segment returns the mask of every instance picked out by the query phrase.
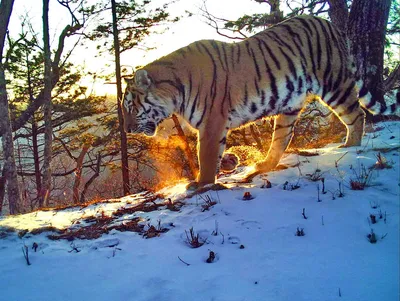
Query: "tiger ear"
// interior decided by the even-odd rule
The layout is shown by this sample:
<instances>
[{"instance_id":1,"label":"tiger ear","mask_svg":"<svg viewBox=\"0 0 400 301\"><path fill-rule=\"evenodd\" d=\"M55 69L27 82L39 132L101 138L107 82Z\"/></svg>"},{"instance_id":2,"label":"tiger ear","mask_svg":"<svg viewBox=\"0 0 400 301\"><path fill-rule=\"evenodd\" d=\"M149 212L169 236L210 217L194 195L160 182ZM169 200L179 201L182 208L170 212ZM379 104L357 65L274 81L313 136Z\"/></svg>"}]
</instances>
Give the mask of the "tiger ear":
<instances>
[{"instance_id":1,"label":"tiger ear","mask_svg":"<svg viewBox=\"0 0 400 301\"><path fill-rule=\"evenodd\" d=\"M146 91L150 86L152 82L151 81L150 77L148 75L147 71L143 69L142 69L135 71L135 75L134 79L137 86L138 87Z\"/></svg>"}]
</instances>

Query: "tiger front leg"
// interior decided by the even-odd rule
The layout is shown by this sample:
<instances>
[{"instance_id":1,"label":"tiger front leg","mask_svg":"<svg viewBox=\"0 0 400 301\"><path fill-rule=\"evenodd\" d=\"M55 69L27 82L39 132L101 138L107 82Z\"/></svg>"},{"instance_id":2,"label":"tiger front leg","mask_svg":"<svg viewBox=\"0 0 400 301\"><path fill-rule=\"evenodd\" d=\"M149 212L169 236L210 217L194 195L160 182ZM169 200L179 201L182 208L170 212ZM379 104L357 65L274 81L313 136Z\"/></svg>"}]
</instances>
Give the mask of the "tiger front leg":
<instances>
[{"instance_id":1,"label":"tiger front leg","mask_svg":"<svg viewBox=\"0 0 400 301\"><path fill-rule=\"evenodd\" d=\"M256 163L255 167L254 165L255 170L249 174L244 178L244 182L249 182L256 176L263 173L273 170L278 164L284 152L288 146L293 136L293 129L297 120L297 115L280 115L276 117L275 122L273 135L271 145L267 155L265 159Z\"/></svg>"},{"instance_id":2,"label":"tiger front leg","mask_svg":"<svg viewBox=\"0 0 400 301\"><path fill-rule=\"evenodd\" d=\"M217 131L213 132L209 131L205 133L200 133L200 137L198 145L199 170L199 174L196 182L190 183L187 187L187 189L198 189L206 185L210 184L214 184L210 189L216 190L225 189L226 187L220 184L215 184L216 178L217 173L218 175L222 155L225 149L226 141L226 137L227 131L224 131L218 135Z\"/></svg>"}]
</instances>

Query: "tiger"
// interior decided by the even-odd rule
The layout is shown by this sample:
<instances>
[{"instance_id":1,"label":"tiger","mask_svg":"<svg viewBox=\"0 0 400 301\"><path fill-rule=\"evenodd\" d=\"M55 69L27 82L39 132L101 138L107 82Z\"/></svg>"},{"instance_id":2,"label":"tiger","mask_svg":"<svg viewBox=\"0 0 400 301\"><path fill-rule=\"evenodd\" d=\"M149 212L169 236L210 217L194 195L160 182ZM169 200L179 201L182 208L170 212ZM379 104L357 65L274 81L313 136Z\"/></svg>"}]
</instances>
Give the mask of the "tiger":
<instances>
[{"instance_id":1,"label":"tiger","mask_svg":"<svg viewBox=\"0 0 400 301\"><path fill-rule=\"evenodd\" d=\"M307 101L316 97L336 114L348 130L343 147L360 146L364 132L365 114L361 106L374 114L398 114L398 105L384 106L372 99L367 89L359 86L359 80L356 75L354 61L350 55L347 40L343 33L327 20L312 16L298 16L279 23L238 43L227 43L214 40L200 40L179 49L137 70L132 78L126 78L126 88L122 99L123 105L124 128L127 133L143 133L148 136L154 136L160 123L173 114L179 115L198 131L198 147L199 173L194 184L197 187L215 183L226 144L229 131L263 118L275 118L272 142L264 159L256 163L252 172L248 173L244 181L251 181L255 176L273 170L278 164L293 136L295 125L299 115Z\"/></svg>"}]
</instances>

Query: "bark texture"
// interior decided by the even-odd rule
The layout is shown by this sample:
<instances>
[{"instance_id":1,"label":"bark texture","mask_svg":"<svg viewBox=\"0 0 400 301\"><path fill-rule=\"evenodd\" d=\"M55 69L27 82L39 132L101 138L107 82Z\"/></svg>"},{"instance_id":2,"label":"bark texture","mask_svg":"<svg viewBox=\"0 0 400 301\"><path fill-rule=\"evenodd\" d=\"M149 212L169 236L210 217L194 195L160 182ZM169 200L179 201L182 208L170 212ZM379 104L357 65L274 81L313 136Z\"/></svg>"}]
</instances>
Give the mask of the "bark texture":
<instances>
[{"instance_id":1,"label":"bark texture","mask_svg":"<svg viewBox=\"0 0 400 301\"><path fill-rule=\"evenodd\" d=\"M15 214L19 212L19 206L21 201L18 183L18 179L14 153L14 148L12 134L12 130L10 121L8 100L3 60L3 52L6 35L10 17L13 9L14 0L1 0L0 5L0 130L2 141L4 164L4 171L8 197L10 214Z\"/></svg>"},{"instance_id":2,"label":"bark texture","mask_svg":"<svg viewBox=\"0 0 400 301\"><path fill-rule=\"evenodd\" d=\"M347 31L348 18L349 16L348 12L348 8L346 0L328 0L329 6L330 7L328 12L331 20L333 24L343 32L346 33Z\"/></svg>"},{"instance_id":3,"label":"bark texture","mask_svg":"<svg viewBox=\"0 0 400 301\"><path fill-rule=\"evenodd\" d=\"M348 24L348 36L351 42L351 50L356 62L358 74L363 80L365 86L370 92L375 100L383 104L385 91L383 77L384 55L384 51L386 28L391 4L392 0L354 0L351 7Z\"/></svg>"}]
</instances>

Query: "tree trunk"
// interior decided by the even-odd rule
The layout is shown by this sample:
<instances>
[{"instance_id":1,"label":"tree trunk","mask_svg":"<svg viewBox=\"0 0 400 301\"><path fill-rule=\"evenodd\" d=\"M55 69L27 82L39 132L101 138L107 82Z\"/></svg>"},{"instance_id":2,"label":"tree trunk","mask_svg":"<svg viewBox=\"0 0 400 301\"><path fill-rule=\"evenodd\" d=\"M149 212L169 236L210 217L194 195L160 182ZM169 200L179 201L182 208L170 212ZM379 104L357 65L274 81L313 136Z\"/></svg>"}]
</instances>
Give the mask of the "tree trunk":
<instances>
[{"instance_id":1,"label":"tree trunk","mask_svg":"<svg viewBox=\"0 0 400 301\"><path fill-rule=\"evenodd\" d=\"M389 91L400 88L400 63L398 63L394 70L391 72L384 82L385 88L384 88L386 92Z\"/></svg>"},{"instance_id":2,"label":"tree trunk","mask_svg":"<svg viewBox=\"0 0 400 301\"><path fill-rule=\"evenodd\" d=\"M112 7L113 29L115 60L116 79L117 87L117 104L118 114L119 128L121 143L121 159L122 169L123 191L124 195L128 195L130 190L129 177L129 166L128 162L127 141L127 137L125 131L123 127L123 116L121 103L122 97L121 71L120 62L119 35L117 24L116 5L115 0L111 0Z\"/></svg>"},{"instance_id":3,"label":"tree trunk","mask_svg":"<svg viewBox=\"0 0 400 301\"><path fill-rule=\"evenodd\" d=\"M99 153L97 156L97 161L96 166L94 170L94 173L88 181L86 182L82 191L81 194L80 202L83 203L86 201L86 195L87 191L90 186L94 181L100 174L101 159L102 159L101 155Z\"/></svg>"},{"instance_id":4,"label":"tree trunk","mask_svg":"<svg viewBox=\"0 0 400 301\"><path fill-rule=\"evenodd\" d=\"M34 162L35 179L36 189L36 196L35 200L40 200L42 188L41 180L40 163L39 151L38 140L38 126L35 118L35 114L34 112L31 119L32 125L31 124L32 136L32 150ZM26 51L26 55L27 73L28 90L29 94L29 100L30 104L35 101L34 96L30 63L28 55L28 51ZM31 200L31 207L33 211L33 203Z\"/></svg>"},{"instance_id":5,"label":"tree trunk","mask_svg":"<svg viewBox=\"0 0 400 301\"><path fill-rule=\"evenodd\" d=\"M39 153L38 138L38 131L37 124L35 120L35 117L33 115L32 122L32 149L34 161L35 181L37 194L36 199L40 200L42 188L41 180L40 161Z\"/></svg>"},{"instance_id":6,"label":"tree trunk","mask_svg":"<svg viewBox=\"0 0 400 301\"><path fill-rule=\"evenodd\" d=\"M44 62L45 60L44 71L44 120L45 131L44 138L44 156L42 170L43 177L41 197L39 201L39 207L48 206L49 195L51 190L51 171L52 149L52 136L53 132L52 125L52 106L51 93L52 89L51 54L50 48L48 16L49 10L49 0L43 0L43 30L44 52Z\"/></svg>"},{"instance_id":7,"label":"tree trunk","mask_svg":"<svg viewBox=\"0 0 400 301\"><path fill-rule=\"evenodd\" d=\"M14 154L14 148L12 136L12 130L10 121L8 101L3 61L3 52L5 39L9 22L13 7L14 0L2 0L0 3L0 133L2 133L2 143L4 160L5 178L7 185L7 190L10 212L10 214L15 214L19 212L20 198L18 183L18 179Z\"/></svg>"},{"instance_id":8,"label":"tree trunk","mask_svg":"<svg viewBox=\"0 0 400 301\"><path fill-rule=\"evenodd\" d=\"M3 205L5 193L5 185L6 181L5 174L5 169L4 167L0 165L1 174L0 177L0 214L1 216Z\"/></svg>"},{"instance_id":9,"label":"tree trunk","mask_svg":"<svg viewBox=\"0 0 400 301\"><path fill-rule=\"evenodd\" d=\"M383 79L384 51L386 28L391 4L392 0L353 0L349 17L347 34L351 42L351 51L356 61L358 75L363 79L365 88L369 90L374 100L384 104L384 83Z\"/></svg>"},{"instance_id":10,"label":"tree trunk","mask_svg":"<svg viewBox=\"0 0 400 301\"><path fill-rule=\"evenodd\" d=\"M344 33L348 32L347 31L347 25L349 16L348 12L348 8L346 0L328 0L329 5L330 7L328 12L332 23Z\"/></svg>"},{"instance_id":11,"label":"tree trunk","mask_svg":"<svg viewBox=\"0 0 400 301\"><path fill-rule=\"evenodd\" d=\"M172 118L178 133L178 135L182 140L184 144L184 151L186 155L190 169L191 177L190 179L194 179L197 177L198 169L195 162L195 158L190 148L190 146L186 136L181 126L177 116L173 113Z\"/></svg>"},{"instance_id":12,"label":"tree trunk","mask_svg":"<svg viewBox=\"0 0 400 301\"><path fill-rule=\"evenodd\" d=\"M276 24L284 20L283 16L283 12L280 9L280 0L269 0L268 3L270 6L270 15L268 19L268 23L272 24Z\"/></svg>"},{"instance_id":13,"label":"tree trunk","mask_svg":"<svg viewBox=\"0 0 400 301\"><path fill-rule=\"evenodd\" d=\"M82 169L84 158L88 151L91 145L85 144L82 149L76 161L75 179L73 187L73 198L74 204L78 204L80 200L79 189L81 183L82 175Z\"/></svg>"}]
</instances>

